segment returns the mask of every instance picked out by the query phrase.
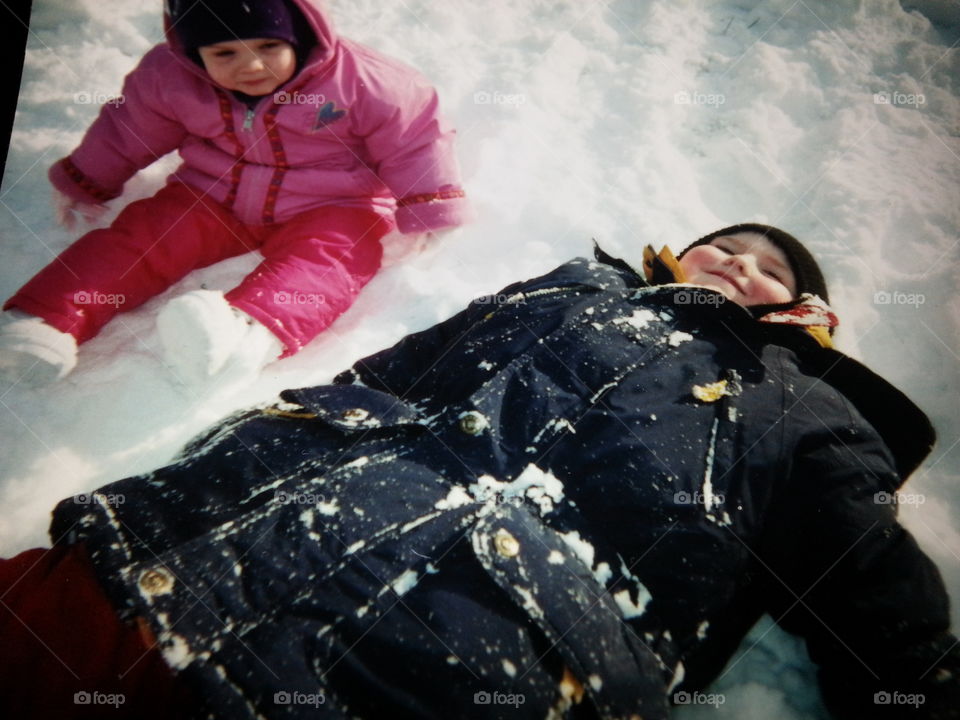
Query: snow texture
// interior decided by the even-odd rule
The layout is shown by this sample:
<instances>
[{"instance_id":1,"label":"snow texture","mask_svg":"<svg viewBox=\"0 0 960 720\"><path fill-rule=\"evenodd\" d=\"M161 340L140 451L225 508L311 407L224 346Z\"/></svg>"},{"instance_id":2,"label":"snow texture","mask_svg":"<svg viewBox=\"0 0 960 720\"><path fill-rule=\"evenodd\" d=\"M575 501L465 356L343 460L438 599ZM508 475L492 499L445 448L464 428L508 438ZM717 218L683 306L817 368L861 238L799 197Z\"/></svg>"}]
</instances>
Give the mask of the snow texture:
<instances>
[{"instance_id":1,"label":"snow texture","mask_svg":"<svg viewBox=\"0 0 960 720\"><path fill-rule=\"evenodd\" d=\"M551 474L542 470L533 464L529 464L517 477L508 482L498 480L488 475L483 475L477 478L477 482L469 486L469 495L458 487L452 488L446 498L436 503L437 509L452 509L471 502L486 504L490 510L500 503L518 503L526 499L538 506L541 516L551 512L563 498L563 484Z\"/></svg>"},{"instance_id":2,"label":"snow texture","mask_svg":"<svg viewBox=\"0 0 960 720\"><path fill-rule=\"evenodd\" d=\"M271 365L253 383L224 392L188 392L163 366L155 322L161 304L191 289L229 290L257 261L247 256L193 274L147 305L122 316L82 348L77 369L65 381L37 392L18 386L0 388L0 555L45 543L49 511L60 498L165 464L189 438L233 410L269 400L281 389L324 383L355 360L449 316L470 300L589 252L594 237L611 253L639 266L643 243L679 248L724 224L750 220L778 225L803 238L822 261L841 322L837 343L900 387L929 413L940 435L938 447L906 488L916 502L901 505L901 518L943 570L955 609L960 606L960 415L960 206L955 202L960 178L959 13L953 0L806 0L661 2L542 0L357 1L332 7L341 33L402 59L429 74L457 128L466 184L479 212L479 222L436 239L388 237L388 265L335 326L296 356ZM154 0L35 0L18 111L0 198L0 231L4 239L0 292L6 298L75 237L53 222L45 169L77 143L102 103L116 101L123 76L161 36L160 4ZM803 645L768 623L757 626L711 691L725 695L724 704L678 707L676 717L824 719ZM177 160L169 156L131 181L103 223L125 203L155 192Z\"/></svg>"}]
</instances>

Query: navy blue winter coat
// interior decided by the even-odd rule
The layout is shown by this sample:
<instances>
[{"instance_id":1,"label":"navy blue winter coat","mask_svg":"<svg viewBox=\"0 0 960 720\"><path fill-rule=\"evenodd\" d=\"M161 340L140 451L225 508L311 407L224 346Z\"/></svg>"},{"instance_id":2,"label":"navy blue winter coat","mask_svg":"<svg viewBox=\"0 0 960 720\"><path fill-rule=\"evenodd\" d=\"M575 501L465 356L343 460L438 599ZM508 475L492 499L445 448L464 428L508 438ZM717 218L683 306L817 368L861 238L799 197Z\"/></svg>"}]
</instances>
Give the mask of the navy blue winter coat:
<instances>
[{"instance_id":1,"label":"navy blue winter coat","mask_svg":"<svg viewBox=\"0 0 960 720\"><path fill-rule=\"evenodd\" d=\"M904 704L885 703L879 693L925 693L917 717L956 717L958 653L950 633L946 593L936 568L897 521L892 496L929 449L933 437L926 419L905 397L859 364L818 344L799 328L765 324L711 290L671 285L652 286L631 268L600 253L473 303L457 316L356 364L329 386L286 391L280 404L240 413L196 441L170 467L101 488L93 505L63 502L55 513L52 536L88 543L100 579L123 616L148 619L171 666L199 688L211 718L366 717L416 718L531 717L667 718L674 693L702 689L718 674L752 624L766 611L788 630L802 634L821 673L825 698L840 718L902 717Z\"/></svg>"}]
</instances>

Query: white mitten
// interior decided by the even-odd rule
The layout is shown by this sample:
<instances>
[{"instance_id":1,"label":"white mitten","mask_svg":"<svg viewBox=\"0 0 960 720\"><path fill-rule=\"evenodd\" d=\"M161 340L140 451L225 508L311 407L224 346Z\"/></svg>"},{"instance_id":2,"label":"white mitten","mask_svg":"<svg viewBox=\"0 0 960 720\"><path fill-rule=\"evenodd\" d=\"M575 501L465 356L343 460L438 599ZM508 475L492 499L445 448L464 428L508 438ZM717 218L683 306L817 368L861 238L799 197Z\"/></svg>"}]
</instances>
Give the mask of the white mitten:
<instances>
[{"instance_id":1,"label":"white mitten","mask_svg":"<svg viewBox=\"0 0 960 720\"><path fill-rule=\"evenodd\" d=\"M108 209L105 205L84 203L74 200L58 190L53 189L53 202L56 219L59 225L69 230L74 230L76 226L76 215L79 214L88 223L92 223L98 220Z\"/></svg>"},{"instance_id":2,"label":"white mitten","mask_svg":"<svg viewBox=\"0 0 960 720\"><path fill-rule=\"evenodd\" d=\"M51 383L65 376L75 367L77 359L77 343L73 336L58 330L37 317L14 310L0 314L0 375L6 383L22 383L34 388Z\"/></svg>"}]
</instances>

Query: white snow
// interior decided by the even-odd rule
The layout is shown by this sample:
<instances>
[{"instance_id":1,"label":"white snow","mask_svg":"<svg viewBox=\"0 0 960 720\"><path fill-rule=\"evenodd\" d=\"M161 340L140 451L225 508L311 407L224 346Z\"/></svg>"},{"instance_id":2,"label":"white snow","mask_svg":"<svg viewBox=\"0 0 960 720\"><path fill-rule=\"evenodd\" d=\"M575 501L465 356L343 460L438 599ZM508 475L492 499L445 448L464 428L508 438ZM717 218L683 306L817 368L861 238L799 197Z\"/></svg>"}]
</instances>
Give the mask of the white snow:
<instances>
[{"instance_id":1,"label":"white snow","mask_svg":"<svg viewBox=\"0 0 960 720\"><path fill-rule=\"evenodd\" d=\"M600 562L593 570L593 574L598 583L603 587L605 587L614 574L610 566L607 562Z\"/></svg>"},{"instance_id":2,"label":"white snow","mask_svg":"<svg viewBox=\"0 0 960 720\"><path fill-rule=\"evenodd\" d=\"M435 508L441 510L448 510L463 506L475 501L473 497L465 489L460 486L453 486L450 490L445 498L435 503Z\"/></svg>"},{"instance_id":3,"label":"white snow","mask_svg":"<svg viewBox=\"0 0 960 720\"><path fill-rule=\"evenodd\" d=\"M669 693L682 682L685 676L685 668L682 661L678 661L673 671L673 675L667 691ZM665 632L665 637L668 635Z\"/></svg>"},{"instance_id":4,"label":"white snow","mask_svg":"<svg viewBox=\"0 0 960 720\"><path fill-rule=\"evenodd\" d=\"M340 510L338 501L335 497L332 501L321 501L316 504L316 508L318 512L324 515L331 516L336 515Z\"/></svg>"},{"instance_id":5,"label":"white snow","mask_svg":"<svg viewBox=\"0 0 960 720\"><path fill-rule=\"evenodd\" d=\"M162 364L154 319L165 300L199 287L226 291L256 264L256 257L239 258L193 274L160 297L118 319L82 348L78 367L66 381L40 391L0 386L0 556L45 543L49 512L60 498L163 465L194 435L234 410L269 400L281 389L324 383L353 361L451 315L470 300L589 252L592 238L638 267L644 242L679 249L706 232L740 220L769 222L798 234L822 260L841 321L837 344L900 387L929 413L939 432L940 444L906 488L927 500L901 509L901 518L943 570L957 619L960 596L960 418L956 409L960 388L960 206L955 202L960 176L960 117L957 3L911 0L906 12L896 0L774 0L760 4L724 0L671 2L495 0L486 3L362 0L333 6L340 31L422 69L438 87L443 105L456 125L465 181L479 213L478 223L435 239L393 237L387 249L388 265L333 327L298 355L272 365L252 384L221 393L188 391L177 385ZM45 170L77 143L101 104L118 95L122 77L160 36L159 4L155 0L35 1L25 72L0 201L0 295L7 297L76 236L53 223ZM728 701L718 708L678 708L677 718L694 718L707 709L717 718L824 719L803 645L768 627L741 647L746 653L714 686ZM168 157L130 182L104 223L127 201L154 193L176 161ZM185 648L167 658L182 665L190 657Z\"/></svg>"},{"instance_id":6,"label":"white snow","mask_svg":"<svg viewBox=\"0 0 960 720\"><path fill-rule=\"evenodd\" d=\"M651 598L648 596L641 598L641 603L635 603L632 599L628 590L624 589L613 592L613 598L621 611L625 619L631 619L639 617L643 615L647 602Z\"/></svg>"},{"instance_id":7,"label":"white snow","mask_svg":"<svg viewBox=\"0 0 960 720\"><path fill-rule=\"evenodd\" d=\"M402 596L415 586L419 578L417 571L413 569L408 569L391 583L391 586L398 596Z\"/></svg>"},{"instance_id":8,"label":"white snow","mask_svg":"<svg viewBox=\"0 0 960 720\"><path fill-rule=\"evenodd\" d=\"M595 554L595 548L590 542L581 538L579 531L574 530L565 533L561 533L561 537L588 568L593 569Z\"/></svg>"},{"instance_id":9,"label":"white snow","mask_svg":"<svg viewBox=\"0 0 960 720\"><path fill-rule=\"evenodd\" d=\"M436 509L448 509L458 507L472 500L492 507L499 503L519 502L524 498L528 499L538 506L541 516L551 512L564 496L562 482L550 473L542 470L532 463L526 466L517 477L508 482L499 480L489 475L482 475L469 486L470 498L464 497L464 493L456 488L451 489L446 497L435 504Z\"/></svg>"},{"instance_id":10,"label":"white snow","mask_svg":"<svg viewBox=\"0 0 960 720\"><path fill-rule=\"evenodd\" d=\"M704 509L707 515L710 516L715 500L712 485L712 477L715 454L715 449L718 426L718 420L714 419L710 434L707 455L704 462L705 466L704 477L701 491L703 499Z\"/></svg>"},{"instance_id":11,"label":"white snow","mask_svg":"<svg viewBox=\"0 0 960 720\"><path fill-rule=\"evenodd\" d=\"M504 492L506 497L519 496L524 496L536 503L540 509L541 515L551 512L554 508L554 504L560 502L564 495L562 482L553 475L531 463L527 465L520 475L511 482Z\"/></svg>"},{"instance_id":12,"label":"white snow","mask_svg":"<svg viewBox=\"0 0 960 720\"><path fill-rule=\"evenodd\" d=\"M531 591L526 587L515 584L513 586L515 591L523 600L522 605L525 610L535 616L540 618L544 617L543 609L540 607Z\"/></svg>"},{"instance_id":13,"label":"white snow","mask_svg":"<svg viewBox=\"0 0 960 720\"><path fill-rule=\"evenodd\" d=\"M353 469L362 467L369 463L370 459L366 456L362 456L354 460L344 464L341 467L345 469L348 468Z\"/></svg>"},{"instance_id":14,"label":"white snow","mask_svg":"<svg viewBox=\"0 0 960 720\"><path fill-rule=\"evenodd\" d=\"M161 645L161 651L165 661L173 668L177 670L181 670L185 668L195 659L195 655L191 650L185 638L177 634L170 632L165 632L160 635Z\"/></svg>"},{"instance_id":15,"label":"white snow","mask_svg":"<svg viewBox=\"0 0 960 720\"><path fill-rule=\"evenodd\" d=\"M639 309L633 311L632 315L612 320L614 324L626 324L638 330L645 328L652 321L658 320L658 315L648 309Z\"/></svg>"},{"instance_id":16,"label":"white snow","mask_svg":"<svg viewBox=\"0 0 960 720\"><path fill-rule=\"evenodd\" d=\"M677 330L670 334L667 339L667 343L672 347L677 347L685 342L691 341L694 336L686 332Z\"/></svg>"},{"instance_id":17,"label":"white snow","mask_svg":"<svg viewBox=\"0 0 960 720\"><path fill-rule=\"evenodd\" d=\"M627 581L632 582L637 598L636 603L632 599L631 594L625 589L614 594L614 598L626 618L638 617L644 613L652 598L651 594L638 577L633 574L622 557L620 557L620 572ZM606 564L601 562L601 566ZM668 629L665 634L669 633Z\"/></svg>"},{"instance_id":18,"label":"white snow","mask_svg":"<svg viewBox=\"0 0 960 720\"><path fill-rule=\"evenodd\" d=\"M299 518L300 521L308 530L314 528L315 514L312 508L306 508L300 513Z\"/></svg>"}]
</instances>

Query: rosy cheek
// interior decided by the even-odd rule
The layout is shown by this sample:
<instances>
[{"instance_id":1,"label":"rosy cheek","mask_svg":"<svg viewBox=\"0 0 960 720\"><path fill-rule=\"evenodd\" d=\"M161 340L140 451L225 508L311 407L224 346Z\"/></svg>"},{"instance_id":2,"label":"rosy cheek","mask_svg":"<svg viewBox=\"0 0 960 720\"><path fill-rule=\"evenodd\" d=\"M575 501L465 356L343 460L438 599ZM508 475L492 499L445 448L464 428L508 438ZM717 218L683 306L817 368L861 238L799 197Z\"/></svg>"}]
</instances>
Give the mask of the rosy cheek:
<instances>
[{"instance_id":1,"label":"rosy cheek","mask_svg":"<svg viewBox=\"0 0 960 720\"><path fill-rule=\"evenodd\" d=\"M773 283L767 292L771 302L781 303L786 302L792 299L790 292L782 285L778 283Z\"/></svg>"}]
</instances>

